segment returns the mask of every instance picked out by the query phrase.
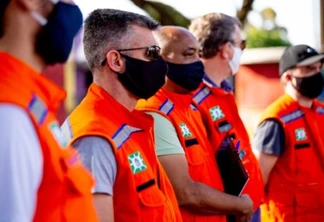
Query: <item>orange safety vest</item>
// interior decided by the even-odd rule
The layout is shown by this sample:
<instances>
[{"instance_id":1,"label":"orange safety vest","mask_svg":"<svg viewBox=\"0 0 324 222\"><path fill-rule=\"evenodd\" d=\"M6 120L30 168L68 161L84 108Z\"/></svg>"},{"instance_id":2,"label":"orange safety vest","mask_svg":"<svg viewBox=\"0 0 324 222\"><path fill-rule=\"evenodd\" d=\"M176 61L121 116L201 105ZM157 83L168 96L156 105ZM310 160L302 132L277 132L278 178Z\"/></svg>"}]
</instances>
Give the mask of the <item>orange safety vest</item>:
<instances>
[{"instance_id":1,"label":"orange safety vest","mask_svg":"<svg viewBox=\"0 0 324 222\"><path fill-rule=\"evenodd\" d=\"M234 95L218 87L210 87L203 83L195 93L194 100L198 105L201 111L208 130L208 136L213 146L215 152L220 145L221 142L227 134L233 138L234 146L239 145L239 155L245 168L249 175L249 180L242 193L248 194L254 202L254 210L258 208L263 197L263 184L261 172L259 165L252 151L248 134L240 117L237 108Z\"/></svg>"},{"instance_id":2,"label":"orange safety vest","mask_svg":"<svg viewBox=\"0 0 324 222\"><path fill-rule=\"evenodd\" d=\"M93 181L90 175L82 165L75 150L71 148L65 148L66 143L58 125L55 114L61 101L65 97L65 93L44 76L38 73L21 61L5 53L0 53L0 64L1 76L0 87L1 91L0 96L0 103L17 105L26 111L33 123L38 136L42 151L43 157L43 177L37 195L37 203L34 221L97 221L91 193L91 188L93 185Z\"/></svg>"},{"instance_id":3,"label":"orange safety vest","mask_svg":"<svg viewBox=\"0 0 324 222\"><path fill-rule=\"evenodd\" d=\"M136 107L143 110L156 112L164 116L171 121L176 130L178 137L185 152L189 167L189 173L192 179L205 184L218 190L223 191L223 186L219 172L212 153L211 147L207 138L207 134L199 112L196 107L192 103L192 94L183 95L174 93L162 88L152 97L148 101L141 100ZM194 221L213 221L222 222L226 221L226 216L215 215L211 216L199 215L185 208L180 208L183 220L187 222Z\"/></svg>"},{"instance_id":4,"label":"orange safety vest","mask_svg":"<svg viewBox=\"0 0 324 222\"><path fill-rule=\"evenodd\" d=\"M324 144L324 139L323 135L324 129L324 104L314 100L312 109L303 108L289 96L285 94L267 108L262 118L261 123L265 120L276 120L282 125L285 136L285 145L283 154L278 159L270 173L265 196L265 203L262 207L262 221L278 221L293 222L324 221Z\"/></svg>"},{"instance_id":5,"label":"orange safety vest","mask_svg":"<svg viewBox=\"0 0 324 222\"><path fill-rule=\"evenodd\" d=\"M181 216L173 189L164 171L160 165L155 152L153 134L153 118L143 112L136 111L130 112L120 104L104 90L95 84L91 84L88 93L84 99L77 108L73 111L64 124L69 126L71 139L70 144L83 136L100 136L106 139L112 147L116 160L118 170L115 182L113 188L113 200L115 221L182 221Z\"/></svg>"}]
</instances>

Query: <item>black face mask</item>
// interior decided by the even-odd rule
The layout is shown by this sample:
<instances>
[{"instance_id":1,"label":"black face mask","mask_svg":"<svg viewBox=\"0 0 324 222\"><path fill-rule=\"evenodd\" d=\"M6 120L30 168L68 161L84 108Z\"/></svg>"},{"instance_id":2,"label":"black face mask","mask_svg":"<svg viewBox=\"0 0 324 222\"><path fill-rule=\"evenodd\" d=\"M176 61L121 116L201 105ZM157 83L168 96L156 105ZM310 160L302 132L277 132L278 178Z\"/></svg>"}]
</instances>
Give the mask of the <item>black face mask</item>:
<instances>
[{"instance_id":1,"label":"black face mask","mask_svg":"<svg viewBox=\"0 0 324 222\"><path fill-rule=\"evenodd\" d=\"M73 40L75 36L81 27L83 21L82 14L78 6L62 2L58 2L54 7L53 11L49 17L46 25L42 27L42 29L38 37L36 47L38 52L44 59L47 65L48 64L62 63L67 60L73 45Z\"/></svg>"},{"instance_id":2,"label":"black face mask","mask_svg":"<svg viewBox=\"0 0 324 222\"><path fill-rule=\"evenodd\" d=\"M125 58L126 62L126 71L123 73L117 73L119 81L121 82L126 89L139 98L143 99L147 99L154 95L165 83L165 76L168 69L166 63L162 58L163 57L158 57L158 59L150 61L144 61L120 54Z\"/></svg>"},{"instance_id":3,"label":"black face mask","mask_svg":"<svg viewBox=\"0 0 324 222\"><path fill-rule=\"evenodd\" d=\"M324 85L324 80L320 71L312 76L308 77L292 77L296 79L296 86L293 85L294 88L302 95L309 98L313 98L311 99L318 97L321 93L323 89Z\"/></svg>"},{"instance_id":4,"label":"black face mask","mask_svg":"<svg viewBox=\"0 0 324 222\"><path fill-rule=\"evenodd\" d=\"M169 69L167 75L168 78L180 86L190 91L193 91L197 89L202 81L202 79L204 75L204 67L202 62L201 61L197 61L189 64L178 64L167 62Z\"/></svg>"}]
</instances>

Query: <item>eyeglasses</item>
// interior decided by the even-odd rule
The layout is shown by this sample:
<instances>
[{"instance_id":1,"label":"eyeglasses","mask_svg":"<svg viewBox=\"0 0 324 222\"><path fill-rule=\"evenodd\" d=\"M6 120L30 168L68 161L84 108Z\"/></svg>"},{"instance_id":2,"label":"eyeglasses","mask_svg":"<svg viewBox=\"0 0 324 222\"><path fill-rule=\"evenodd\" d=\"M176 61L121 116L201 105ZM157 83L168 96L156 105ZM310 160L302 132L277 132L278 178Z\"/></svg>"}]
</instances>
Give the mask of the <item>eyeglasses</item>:
<instances>
[{"instance_id":1,"label":"eyeglasses","mask_svg":"<svg viewBox=\"0 0 324 222\"><path fill-rule=\"evenodd\" d=\"M240 50L244 50L246 47L246 43L247 45L246 40L242 40L240 46L238 46L242 49ZM235 47L235 42L234 41L230 41L230 44L231 42L234 47Z\"/></svg>"},{"instance_id":2,"label":"eyeglasses","mask_svg":"<svg viewBox=\"0 0 324 222\"><path fill-rule=\"evenodd\" d=\"M247 44L246 40L242 40L241 45L242 46L240 46L243 51L246 47L246 43Z\"/></svg>"},{"instance_id":3,"label":"eyeglasses","mask_svg":"<svg viewBox=\"0 0 324 222\"><path fill-rule=\"evenodd\" d=\"M152 46L142 47L136 48L122 49L116 50L119 52L128 51L132 51L137 50L146 49L145 54L148 58L155 60L159 58L161 49L159 46L154 45Z\"/></svg>"},{"instance_id":4,"label":"eyeglasses","mask_svg":"<svg viewBox=\"0 0 324 222\"><path fill-rule=\"evenodd\" d=\"M145 56L153 60L157 60L160 56L161 48L159 46L153 45L152 46L140 47L136 48L120 49L117 50L118 52L131 51L137 50L146 49L145 52ZM103 66L104 66L106 62L106 57L101 64Z\"/></svg>"}]
</instances>

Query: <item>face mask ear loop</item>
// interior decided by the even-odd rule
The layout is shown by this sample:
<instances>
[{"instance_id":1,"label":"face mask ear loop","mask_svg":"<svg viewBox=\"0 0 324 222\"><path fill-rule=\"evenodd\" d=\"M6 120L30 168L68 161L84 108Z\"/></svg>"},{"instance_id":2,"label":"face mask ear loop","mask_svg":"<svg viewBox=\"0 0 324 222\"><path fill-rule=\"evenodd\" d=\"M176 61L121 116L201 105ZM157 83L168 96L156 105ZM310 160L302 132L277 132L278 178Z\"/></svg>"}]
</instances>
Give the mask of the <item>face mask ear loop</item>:
<instances>
[{"instance_id":1,"label":"face mask ear loop","mask_svg":"<svg viewBox=\"0 0 324 222\"><path fill-rule=\"evenodd\" d=\"M61 0L48 0L51 2L55 5L56 4Z\"/></svg>"},{"instance_id":2,"label":"face mask ear loop","mask_svg":"<svg viewBox=\"0 0 324 222\"><path fill-rule=\"evenodd\" d=\"M30 13L33 18L42 26L45 26L48 22L48 20L40 14L38 12L34 11L33 11ZM54 5L55 5L61 0L48 0Z\"/></svg>"},{"instance_id":3,"label":"face mask ear loop","mask_svg":"<svg viewBox=\"0 0 324 222\"><path fill-rule=\"evenodd\" d=\"M298 91L296 87L293 83L293 78L296 78L291 74L289 74L291 78L291 85L292 85L294 89Z\"/></svg>"},{"instance_id":4,"label":"face mask ear loop","mask_svg":"<svg viewBox=\"0 0 324 222\"><path fill-rule=\"evenodd\" d=\"M48 22L48 20L37 12L33 11L29 13L31 14L30 15L42 26L45 26Z\"/></svg>"}]
</instances>

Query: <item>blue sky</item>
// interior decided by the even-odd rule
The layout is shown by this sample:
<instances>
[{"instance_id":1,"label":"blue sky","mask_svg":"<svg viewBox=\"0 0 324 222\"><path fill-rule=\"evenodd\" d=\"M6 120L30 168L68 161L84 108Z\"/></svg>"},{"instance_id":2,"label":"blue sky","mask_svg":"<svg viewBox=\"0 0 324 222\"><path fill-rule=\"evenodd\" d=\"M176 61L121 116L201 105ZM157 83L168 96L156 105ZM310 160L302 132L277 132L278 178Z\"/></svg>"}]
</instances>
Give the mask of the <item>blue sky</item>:
<instances>
[{"instance_id":1,"label":"blue sky","mask_svg":"<svg viewBox=\"0 0 324 222\"><path fill-rule=\"evenodd\" d=\"M320 45L320 29L319 0L255 0L254 5L254 11L260 11L266 7L272 7L277 13L277 20L278 24L287 28L289 40L294 44L308 44L319 49ZM242 5L242 0L180 0L161 0L161 2L168 4L174 7L186 16L192 18L211 12L222 12L234 16L237 9ZM80 7L85 17L92 11L97 8L112 8L126 10L144 14L144 12L139 9L128 0L109 0L111 1L103 0L74 0ZM254 12L249 14L249 20L252 24L259 25L261 24L261 19L258 13Z\"/></svg>"}]
</instances>

